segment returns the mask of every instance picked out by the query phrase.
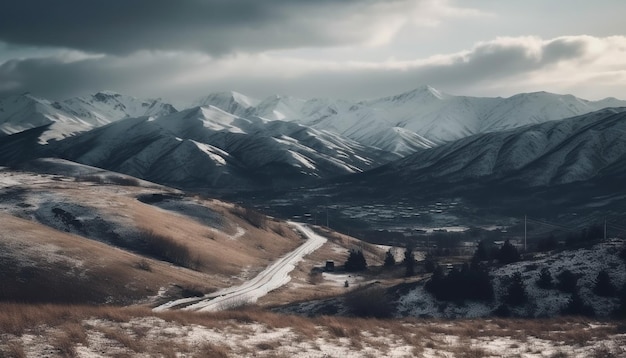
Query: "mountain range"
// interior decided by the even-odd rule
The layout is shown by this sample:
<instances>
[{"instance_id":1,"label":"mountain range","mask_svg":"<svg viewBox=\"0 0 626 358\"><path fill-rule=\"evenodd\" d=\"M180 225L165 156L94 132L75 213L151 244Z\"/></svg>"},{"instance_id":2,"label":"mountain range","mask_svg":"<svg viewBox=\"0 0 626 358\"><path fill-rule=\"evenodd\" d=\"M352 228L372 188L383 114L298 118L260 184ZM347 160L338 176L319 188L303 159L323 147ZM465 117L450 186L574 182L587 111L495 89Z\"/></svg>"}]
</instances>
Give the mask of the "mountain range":
<instances>
[{"instance_id":1,"label":"mountain range","mask_svg":"<svg viewBox=\"0 0 626 358\"><path fill-rule=\"evenodd\" d=\"M0 128L4 134L0 139L0 164L14 164L41 157L58 157L178 187L212 191L298 188L303 185L318 185L335 178L353 184L346 191L364 184L381 191L393 188L402 193L424 183L455 183L478 179L518 182L525 187L564 184L592 179L599 175L609 175L623 164L622 115L626 101L609 98L599 101L589 101L572 96L541 92L520 94L507 98L485 98L449 95L426 85L399 95L364 101L317 99L305 100L287 96L273 96L259 100L234 92L215 93L195 101L192 107L179 111L163 100L144 100L107 91L54 103L28 94L0 99Z\"/></svg>"}]
</instances>

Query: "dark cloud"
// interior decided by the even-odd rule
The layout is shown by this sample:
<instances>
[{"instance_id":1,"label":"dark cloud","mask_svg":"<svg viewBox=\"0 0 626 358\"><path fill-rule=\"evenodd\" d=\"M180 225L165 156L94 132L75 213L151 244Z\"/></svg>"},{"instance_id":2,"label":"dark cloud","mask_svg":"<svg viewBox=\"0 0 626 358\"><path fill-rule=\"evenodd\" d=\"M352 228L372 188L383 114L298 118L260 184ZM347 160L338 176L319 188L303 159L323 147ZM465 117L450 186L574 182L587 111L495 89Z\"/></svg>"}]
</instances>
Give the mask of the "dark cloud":
<instances>
[{"instance_id":1,"label":"dark cloud","mask_svg":"<svg viewBox=\"0 0 626 358\"><path fill-rule=\"evenodd\" d=\"M99 53L125 54L140 50L193 50L220 55L232 51L249 51L295 47L334 45L364 41L377 33L376 25L383 21L385 7L392 3L410 5L414 0L204 0L21 0L0 2L0 40L16 44L70 48Z\"/></svg>"},{"instance_id":2,"label":"dark cloud","mask_svg":"<svg viewBox=\"0 0 626 358\"><path fill-rule=\"evenodd\" d=\"M532 90L545 90L559 92L559 88L545 86L556 79L565 83L571 78L579 88L592 87L598 97L603 89L598 83L590 84L574 78L581 73L588 73L592 79L594 73L620 73L626 70L620 59L626 55L626 37L597 38L581 36L544 41L537 38L498 39L476 45L472 50L410 63L400 62L389 64L322 63L312 60L302 64L279 58L252 56L214 59L204 55L144 53L126 57L106 56L69 62L54 58L13 60L0 65L0 96L28 91L47 98L59 99L105 89L109 89L141 97L148 96L187 100L216 91L234 90L258 97L263 97L275 93L287 94L300 97L330 97L352 99L372 98L396 93L425 84L457 93L488 94L480 88L510 88L509 94L519 92L522 83L533 85ZM613 83L609 80L601 86L614 90L622 77L615 75ZM596 57L599 49L608 55L597 62L590 60ZM566 61L568 66L556 66ZM505 94L500 92L489 95Z\"/></svg>"}]
</instances>

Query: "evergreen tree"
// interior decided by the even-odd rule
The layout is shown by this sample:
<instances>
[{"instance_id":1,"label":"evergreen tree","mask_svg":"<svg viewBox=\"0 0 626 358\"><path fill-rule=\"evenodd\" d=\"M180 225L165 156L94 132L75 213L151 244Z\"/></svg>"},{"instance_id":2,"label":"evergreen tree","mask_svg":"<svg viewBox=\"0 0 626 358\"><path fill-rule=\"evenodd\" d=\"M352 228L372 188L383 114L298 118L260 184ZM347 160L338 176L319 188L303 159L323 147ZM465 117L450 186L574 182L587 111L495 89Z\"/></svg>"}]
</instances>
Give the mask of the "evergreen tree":
<instances>
[{"instance_id":1,"label":"evergreen tree","mask_svg":"<svg viewBox=\"0 0 626 358\"><path fill-rule=\"evenodd\" d=\"M407 277L415 275L415 261L413 251L413 247L410 245L408 245L404 253L404 260L403 262L405 266L406 270L405 274Z\"/></svg>"},{"instance_id":2,"label":"evergreen tree","mask_svg":"<svg viewBox=\"0 0 626 358\"><path fill-rule=\"evenodd\" d=\"M541 271L539 277L539 278L536 282L537 286L544 289L549 289L553 287L553 279L551 274L548 268L544 267Z\"/></svg>"},{"instance_id":3,"label":"evergreen tree","mask_svg":"<svg viewBox=\"0 0 626 358\"><path fill-rule=\"evenodd\" d=\"M570 270L566 270L557 275L558 283L557 288L562 291L568 293L572 293L576 292L577 288L577 283L580 276L573 274Z\"/></svg>"},{"instance_id":4,"label":"evergreen tree","mask_svg":"<svg viewBox=\"0 0 626 358\"><path fill-rule=\"evenodd\" d=\"M498 252L498 259L501 264L507 264L519 261L520 259L520 255L516 247L512 244L507 239Z\"/></svg>"},{"instance_id":5,"label":"evergreen tree","mask_svg":"<svg viewBox=\"0 0 626 358\"><path fill-rule=\"evenodd\" d=\"M344 269L349 272L362 271L366 269L367 265L366 260L363 253L361 249L351 249L347 260L344 265Z\"/></svg>"},{"instance_id":6,"label":"evergreen tree","mask_svg":"<svg viewBox=\"0 0 626 358\"><path fill-rule=\"evenodd\" d=\"M507 292L503 300L508 304L512 306L519 306L524 304L527 300L527 295L525 285L522 276L518 271L513 276L511 281L508 287Z\"/></svg>"},{"instance_id":7,"label":"evergreen tree","mask_svg":"<svg viewBox=\"0 0 626 358\"><path fill-rule=\"evenodd\" d=\"M491 259L491 245L485 240L481 240L478 244L476 251L474 253L472 261L480 262L481 261L487 261Z\"/></svg>"},{"instance_id":8,"label":"evergreen tree","mask_svg":"<svg viewBox=\"0 0 626 358\"><path fill-rule=\"evenodd\" d=\"M586 316L591 317L595 315L595 313L592 307L584 302L577 291L574 291L571 297L566 306L562 309L562 313L566 315L579 316Z\"/></svg>"},{"instance_id":9,"label":"evergreen tree","mask_svg":"<svg viewBox=\"0 0 626 358\"><path fill-rule=\"evenodd\" d=\"M595 281L595 285L593 291L596 295L604 297L611 297L615 295L617 291L615 286L614 286L608 273L606 270L601 270L598 274Z\"/></svg>"},{"instance_id":10,"label":"evergreen tree","mask_svg":"<svg viewBox=\"0 0 626 358\"><path fill-rule=\"evenodd\" d=\"M396 263L395 258L391 250L393 250L390 248L386 253L384 262L384 266L387 267L391 267L395 265Z\"/></svg>"},{"instance_id":11,"label":"evergreen tree","mask_svg":"<svg viewBox=\"0 0 626 358\"><path fill-rule=\"evenodd\" d=\"M437 265L436 261L434 257L431 253L427 253L425 257L424 264L425 271L429 273L434 272L435 269Z\"/></svg>"}]
</instances>

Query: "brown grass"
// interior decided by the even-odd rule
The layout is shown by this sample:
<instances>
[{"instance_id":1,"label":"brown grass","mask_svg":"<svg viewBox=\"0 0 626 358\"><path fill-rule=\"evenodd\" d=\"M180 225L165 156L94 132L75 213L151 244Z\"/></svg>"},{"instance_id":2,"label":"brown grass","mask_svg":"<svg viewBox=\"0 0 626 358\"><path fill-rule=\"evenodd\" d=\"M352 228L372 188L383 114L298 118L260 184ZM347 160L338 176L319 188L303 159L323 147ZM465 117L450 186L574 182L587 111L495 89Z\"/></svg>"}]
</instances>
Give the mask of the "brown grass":
<instances>
[{"instance_id":1,"label":"brown grass","mask_svg":"<svg viewBox=\"0 0 626 358\"><path fill-rule=\"evenodd\" d=\"M15 341L11 341L6 344L6 345L5 349L1 350L0 351L0 356L8 358L25 358L27 357L23 346L21 342Z\"/></svg>"},{"instance_id":2,"label":"brown grass","mask_svg":"<svg viewBox=\"0 0 626 358\"><path fill-rule=\"evenodd\" d=\"M229 347L210 344L193 347L178 339L178 335L161 335L158 343L146 341L150 328L143 325L119 326L135 318L156 317L181 326L199 325L216 330L244 336L253 334L245 325L256 323L264 326L266 331L288 327L294 335L289 339L298 342L313 341L321 337L331 340L348 339L351 350L360 351L367 346L384 353L388 351L390 342L394 342L410 346L414 355L420 356L426 348L446 350L459 357L476 357L489 356L484 348L472 342L498 337L511 337L518 348L524 346L524 341L516 339L520 331L529 330L523 335L533 336L560 345L590 347L598 340L620 333L619 323L604 323L566 318L539 320L507 319L487 320L454 320L374 319L335 317L326 316L311 318L271 313L254 306L246 307L241 310L211 313L176 311L156 313L144 308L128 308L79 306L0 304L0 333L18 335L27 332L41 332L41 326L50 327L52 333L50 341L59 355L70 357L74 355L76 344L87 345L86 331L100 331L107 338L134 352L169 357L176 353L223 357L234 354ZM254 347L239 347L237 353L242 355L247 348L255 352L273 353L285 344L279 339L261 342ZM610 357L622 354L617 348L621 343L614 346L599 346L593 349L593 357L605 356ZM20 356L20 346L16 343L12 346L4 345L2 352L6 355ZM104 325L86 327L83 322L94 317L105 321ZM455 337L456 343L451 346L447 337ZM386 337L391 341L382 340L375 337Z\"/></svg>"},{"instance_id":3,"label":"brown grass","mask_svg":"<svg viewBox=\"0 0 626 358\"><path fill-rule=\"evenodd\" d=\"M129 334L130 333L122 330L118 328L102 327L97 327L97 330L101 331L104 334L105 338L119 342L123 346L132 350L139 353L145 351L146 347L141 341L140 339L136 339Z\"/></svg>"},{"instance_id":4,"label":"brown grass","mask_svg":"<svg viewBox=\"0 0 626 358\"><path fill-rule=\"evenodd\" d=\"M218 358L229 358L230 349L223 345L217 345L210 343L206 342L199 347L194 355L195 358L203 358L207 357Z\"/></svg>"}]
</instances>

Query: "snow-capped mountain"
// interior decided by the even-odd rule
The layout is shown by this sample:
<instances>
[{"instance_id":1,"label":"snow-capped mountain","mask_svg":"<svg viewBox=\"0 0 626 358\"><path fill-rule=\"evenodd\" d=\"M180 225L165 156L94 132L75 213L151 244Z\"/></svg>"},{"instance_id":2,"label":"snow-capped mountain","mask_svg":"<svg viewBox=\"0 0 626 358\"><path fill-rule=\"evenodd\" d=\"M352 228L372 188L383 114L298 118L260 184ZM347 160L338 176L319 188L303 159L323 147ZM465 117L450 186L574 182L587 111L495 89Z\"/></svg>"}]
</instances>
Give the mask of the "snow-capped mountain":
<instances>
[{"instance_id":1,"label":"snow-capped mountain","mask_svg":"<svg viewBox=\"0 0 626 358\"><path fill-rule=\"evenodd\" d=\"M242 116L256 116L269 119L291 121L315 128L334 132L368 146L373 146L404 156L420 150L476 134L493 132L580 115L608 107L626 106L626 101L609 98L599 101L589 101L569 95L560 95L544 92L518 94L508 98L486 98L450 95L428 86L423 86L398 95L364 101L351 101L327 99L300 99L287 96L271 96L262 101L253 100L240 94L224 95L216 94L208 97L201 104L215 106L231 113Z\"/></svg>"},{"instance_id":2,"label":"snow-capped mountain","mask_svg":"<svg viewBox=\"0 0 626 358\"><path fill-rule=\"evenodd\" d=\"M205 106L213 106L240 117L249 115L249 111L261 102L258 100L233 91L230 92L221 92L213 93L205 97L199 98L193 102L192 107Z\"/></svg>"},{"instance_id":3,"label":"snow-capped mountain","mask_svg":"<svg viewBox=\"0 0 626 358\"><path fill-rule=\"evenodd\" d=\"M80 130L86 130L93 127L87 122L82 122L77 118L56 107L50 102L27 93L25 94L6 97L0 100L0 136L18 133L33 128L49 125L56 124L53 130L60 138Z\"/></svg>"},{"instance_id":4,"label":"snow-capped mountain","mask_svg":"<svg viewBox=\"0 0 626 358\"><path fill-rule=\"evenodd\" d=\"M90 96L74 98L58 102L53 102L27 94L12 96L0 99L0 135L14 134L30 129L45 126L49 126L40 135L39 141L43 143L68 137L78 133L87 131L123 118L135 117L144 115L159 116L176 112L174 107L159 100L142 100L107 91Z\"/></svg>"},{"instance_id":5,"label":"snow-capped mountain","mask_svg":"<svg viewBox=\"0 0 626 358\"><path fill-rule=\"evenodd\" d=\"M141 99L109 91L102 91L93 95L68 99L64 101L54 103L53 105L73 115L96 125L103 125L119 119L143 116L151 116L158 117L176 112L176 109L170 104L164 102L160 99Z\"/></svg>"},{"instance_id":6,"label":"snow-capped mountain","mask_svg":"<svg viewBox=\"0 0 626 358\"><path fill-rule=\"evenodd\" d=\"M258 117L244 118L233 115L214 106L193 108L157 118L147 117L124 119L59 142L42 152L39 156L54 155L81 163L117 171L153 181L183 187L226 188L253 188L306 182L312 180L359 172L378 166L392 159L389 154L374 148L368 148L356 142L333 133L318 130L294 123L281 121L272 121Z\"/></svg>"},{"instance_id":7,"label":"snow-capped mountain","mask_svg":"<svg viewBox=\"0 0 626 358\"><path fill-rule=\"evenodd\" d=\"M598 176L613 175L615 168L624 167L626 157L626 108L611 108L563 120L543 123L510 130L476 135L413 154L365 175L372 183L381 182L387 185L391 182L413 185L432 181L454 183L473 179L506 181L515 181L517 186L528 187L556 185L588 180Z\"/></svg>"}]
</instances>

